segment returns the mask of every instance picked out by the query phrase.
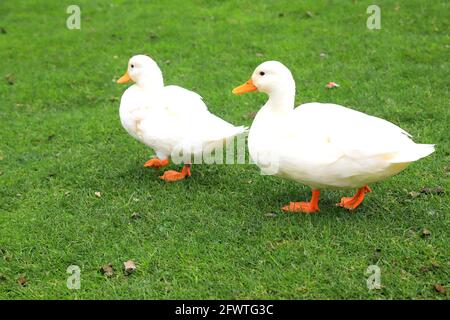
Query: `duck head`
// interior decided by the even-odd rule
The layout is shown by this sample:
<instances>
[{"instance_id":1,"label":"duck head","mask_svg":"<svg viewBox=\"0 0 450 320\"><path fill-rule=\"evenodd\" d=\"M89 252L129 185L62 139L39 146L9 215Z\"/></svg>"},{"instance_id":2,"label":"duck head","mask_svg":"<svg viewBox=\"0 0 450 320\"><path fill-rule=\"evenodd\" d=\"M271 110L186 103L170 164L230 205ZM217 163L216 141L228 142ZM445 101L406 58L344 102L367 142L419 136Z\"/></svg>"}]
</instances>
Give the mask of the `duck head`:
<instances>
[{"instance_id":1,"label":"duck head","mask_svg":"<svg viewBox=\"0 0 450 320\"><path fill-rule=\"evenodd\" d=\"M241 94L254 91L257 91L265 93L269 95L269 102L275 107L288 107L293 108L295 96L295 82L289 69L280 62L276 61L266 61L258 66L254 71L250 79L244 84L233 89L233 94Z\"/></svg>"},{"instance_id":2,"label":"duck head","mask_svg":"<svg viewBox=\"0 0 450 320\"><path fill-rule=\"evenodd\" d=\"M151 89L163 87L163 80L162 73L160 69L154 60L149 57L145 55L136 55L129 59L127 70L125 74L121 78L116 81L120 84L126 83L131 81L135 82L138 86Z\"/></svg>"}]
</instances>

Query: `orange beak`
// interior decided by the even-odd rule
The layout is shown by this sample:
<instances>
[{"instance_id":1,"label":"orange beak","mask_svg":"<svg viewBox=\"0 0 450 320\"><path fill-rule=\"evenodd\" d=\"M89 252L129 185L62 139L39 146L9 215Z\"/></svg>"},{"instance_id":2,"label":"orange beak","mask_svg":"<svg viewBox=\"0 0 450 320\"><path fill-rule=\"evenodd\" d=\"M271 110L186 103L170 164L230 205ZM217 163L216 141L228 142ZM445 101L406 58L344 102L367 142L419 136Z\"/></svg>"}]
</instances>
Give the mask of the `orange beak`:
<instances>
[{"instance_id":1,"label":"orange beak","mask_svg":"<svg viewBox=\"0 0 450 320\"><path fill-rule=\"evenodd\" d=\"M245 83L233 89L232 92L235 94L241 94L257 90L257 88L253 83L251 79Z\"/></svg>"},{"instance_id":2,"label":"orange beak","mask_svg":"<svg viewBox=\"0 0 450 320\"><path fill-rule=\"evenodd\" d=\"M130 81L132 81L132 80L129 75L127 71L121 78L117 80L118 85L119 84L122 84L126 83Z\"/></svg>"}]
</instances>

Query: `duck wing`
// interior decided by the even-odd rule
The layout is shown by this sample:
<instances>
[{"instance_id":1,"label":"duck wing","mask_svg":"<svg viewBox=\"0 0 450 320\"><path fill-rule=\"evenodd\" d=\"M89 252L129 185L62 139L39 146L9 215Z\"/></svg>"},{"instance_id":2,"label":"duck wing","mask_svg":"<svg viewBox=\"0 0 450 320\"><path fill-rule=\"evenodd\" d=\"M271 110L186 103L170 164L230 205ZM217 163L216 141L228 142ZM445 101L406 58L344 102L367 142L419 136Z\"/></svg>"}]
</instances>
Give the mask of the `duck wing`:
<instances>
[{"instance_id":1,"label":"duck wing","mask_svg":"<svg viewBox=\"0 0 450 320\"><path fill-rule=\"evenodd\" d=\"M308 103L300 106L294 110L293 121L298 120L303 132L310 132L299 140L310 148L312 154L316 153L321 161L332 162L342 157L346 157L356 160L364 161L370 159L384 160L392 163L411 162L428 155L434 151L434 145L415 144L411 139L411 135L404 130L389 121L362 113L336 104Z\"/></svg>"},{"instance_id":2,"label":"duck wing","mask_svg":"<svg viewBox=\"0 0 450 320\"><path fill-rule=\"evenodd\" d=\"M171 85L165 87L159 99L161 104L155 111L139 124L139 128L148 144L165 151L169 152L175 147L182 146L188 148L193 147L198 148L207 143L221 140L235 136L246 131L246 127L237 127L231 124L208 111L208 109L201 96L194 92L178 86Z\"/></svg>"}]
</instances>

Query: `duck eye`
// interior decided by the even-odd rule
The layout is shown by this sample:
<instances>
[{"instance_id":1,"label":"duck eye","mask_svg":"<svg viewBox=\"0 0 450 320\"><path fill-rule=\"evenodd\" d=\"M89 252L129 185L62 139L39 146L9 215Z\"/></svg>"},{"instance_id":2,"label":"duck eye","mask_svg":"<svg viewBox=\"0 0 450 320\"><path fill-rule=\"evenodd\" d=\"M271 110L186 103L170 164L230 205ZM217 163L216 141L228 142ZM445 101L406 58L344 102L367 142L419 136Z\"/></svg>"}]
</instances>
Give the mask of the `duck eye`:
<instances>
[{"instance_id":1,"label":"duck eye","mask_svg":"<svg viewBox=\"0 0 450 320\"><path fill-rule=\"evenodd\" d=\"M261 71L259 74L262 76L266 75L265 74L265 72Z\"/></svg>"},{"instance_id":2,"label":"duck eye","mask_svg":"<svg viewBox=\"0 0 450 320\"><path fill-rule=\"evenodd\" d=\"M135 65L131 64L131 68L134 68L134 66Z\"/></svg>"}]
</instances>

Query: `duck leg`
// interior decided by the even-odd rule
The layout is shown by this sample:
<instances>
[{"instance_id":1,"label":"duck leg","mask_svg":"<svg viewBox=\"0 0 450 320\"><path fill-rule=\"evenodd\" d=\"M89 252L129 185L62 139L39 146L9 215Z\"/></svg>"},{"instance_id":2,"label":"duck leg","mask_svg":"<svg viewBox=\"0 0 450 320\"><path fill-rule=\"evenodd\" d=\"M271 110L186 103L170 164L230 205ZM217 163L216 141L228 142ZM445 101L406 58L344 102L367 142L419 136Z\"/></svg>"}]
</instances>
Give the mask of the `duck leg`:
<instances>
[{"instance_id":1,"label":"duck leg","mask_svg":"<svg viewBox=\"0 0 450 320\"><path fill-rule=\"evenodd\" d=\"M320 195L320 190L316 189L312 190L312 196L310 201L308 202L291 202L287 205L283 207L282 208L283 211L292 212L315 213L313 212L319 211L318 203Z\"/></svg>"},{"instance_id":2,"label":"duck leg","mask_svg":"<svg viewBox=\"0 0 450 320\"><path fill-rule=\"evenodd\" d=\"M371 192L371 189L367 186L365 186L357 190L356 194L352 197L342 197L340 203L335 204L338 206L343 207L347 209L352 210L356 209L362 202L364 198L366 193Z\"/></svg>"},{"instance_id":3,"label":"duck leg","mask_svg":"<svg viewBox=\"0 0 450 320\"><path fill-rule=\"evenodd\" d=\"M164 172L164 174L159 178L161 179L168 182L172 182L181 180L191 176L190 167L192 166L189 164L185 164L180 172L173 170L169 170Z\"/></svg>"},{"instance_id":4,"label":"duck leg","mask_svg":"<svg viewBox=\"0 0 450 320\"><path fill-rule=\"evenodd\" d=\"M153 167L157 169L161 168L162 167L166 166L169 164L169 160L168 159L164 159L162 160L156 157L155 157L145 162L144 167Z\"/></svg>"}]
</instances>

